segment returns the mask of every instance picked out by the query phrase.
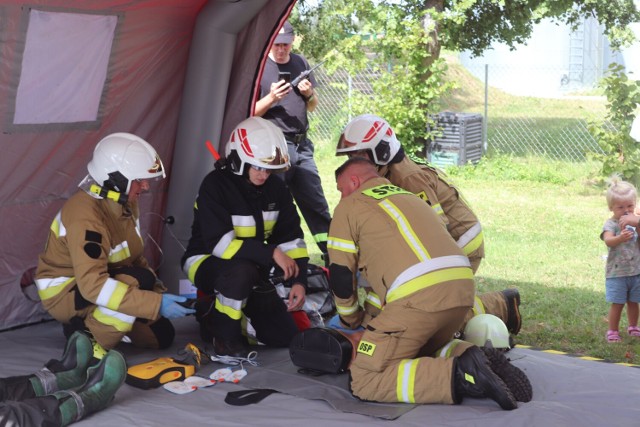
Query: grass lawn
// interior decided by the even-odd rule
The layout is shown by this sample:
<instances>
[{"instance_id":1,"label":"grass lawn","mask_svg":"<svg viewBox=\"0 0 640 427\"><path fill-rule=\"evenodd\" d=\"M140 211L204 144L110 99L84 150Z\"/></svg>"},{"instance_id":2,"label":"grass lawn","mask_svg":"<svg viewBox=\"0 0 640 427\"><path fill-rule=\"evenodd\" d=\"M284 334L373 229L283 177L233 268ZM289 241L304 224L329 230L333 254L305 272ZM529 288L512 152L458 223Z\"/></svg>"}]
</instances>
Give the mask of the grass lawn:
<instances>
[{"instance_id":1,"label":"grass lawn","mask_svg":"<svg viewBox=\"0 0 640 427\"><path fill-rule=\"evenodd\" d=\"M478 292L501 290L508 287L516 287L521 291L523 324L517 343L622 362L639 363L640 340L626 336L626 310L621 323L622 344L608 344L604 338L607 327L606 319L609 307L604 297L604 274L606 247L599 237L602 226L609 214L602 188L596 187L587 179L598 167L592 163L555 162L536 158L501 158L485 159L476 167L453 168L449 173L480 218L485 234L486 256L478 272L476 283ZM316 158L330 206L332 211L339 199L333 176L334 169L345 159L334 157L332 144L318 141ZM306 239L313 262L320 263L319 252L311 240Z\"/></svg>"}]
</instances>

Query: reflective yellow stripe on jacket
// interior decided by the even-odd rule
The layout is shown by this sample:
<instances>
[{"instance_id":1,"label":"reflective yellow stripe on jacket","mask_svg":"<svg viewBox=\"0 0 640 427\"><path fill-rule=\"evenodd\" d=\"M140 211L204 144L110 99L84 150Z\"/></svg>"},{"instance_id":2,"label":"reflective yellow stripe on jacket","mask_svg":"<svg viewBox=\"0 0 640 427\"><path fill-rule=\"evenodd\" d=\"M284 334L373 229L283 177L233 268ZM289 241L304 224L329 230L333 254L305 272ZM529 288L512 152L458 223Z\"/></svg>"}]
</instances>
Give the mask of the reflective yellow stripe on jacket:
<instances>
[{"instance_id":1,"label":"reflective yellow stripe on jacket","mask_svg":"<svg viewBox=\"0 0 640 427\"><path fill-rule=\"evenodd\" d=\"M303 239L294 239L294 240L287 242L282 243L278 245L278 248L282 250L288 256L293 259L305 258L308 257L308 252L306 246L306 244Z\"/></svg>"},{"instance_id":2,"label":"reflective yellow stripe on jacket","mask_svg":"<svg viewBox=\"0 0 640 427\"><path fill-rule=\"evenodd\" d=\"M38 289L38 294L41 300L46 300L51 298L57 295L64 290L66 286L70 283L75 280L75 277L66 277L62 277L52 278L38 279L34 280Z\"/></svg>"},{"instance_id":3,"label":"reflective yellow stripe on jacket","mask_svg":"<svg viewBox=\"0 0 640 427\"><path fill-rule=\"evenodd\" d=\"M231 218L235 235L240 238L250 238L256 236L256 223L254 217L250 215L232 215Z\"/></svg>"},{"instance_id":4,"label":"reflective yellow stripe on jacket","mask_svg":"<svg viewBox=\"0 0 640 427\"><path fill-rule=\"evenodd\" d=\"M389 200L383 200L379 205L396 223L398 228L404 239L420 261L430 258L430 255L420 240L416 235L408 220L400 210Z\"/></svg>"},{"instance_id":5,"label":"reflective yellow stripe on jacket","mask_svg":"<svg viewBox=\"0 0 640 427\"><path fill-rule=\"evenodd\" d=\"M195 283L195 276L199 267L207 258L211 257L211 255L197 255L187 258L183 267L183 271L187 276L191 283Z\"/></svg>"},{"instance_id":6,"label":"reflective yellow stripe on jacket","mask_svg":"<svg viewBox=\"0 0 640 427\"><path fill-rule=\"evenodd\" d=\"M231 259L238 251L243 244L242 240L236 239L236 235L235 230L231 230L221 237L217 245L213 248L212 255L222 259Z\"/></svg>"},{"instance_id":7,"label":"reflective yellow stripe on jacket","mask_svg":"<svg viewBox=\"0 0 640 427\"><path fill-rule=\"evenodd\" d=\"M358 253L357 247L354 242L349 240L341 239L335 237L329 236L327 240L328 248L344 252L351 253Z\"/></svg>"},{"instance_id":8,"label":"reflective yellow stripe on jacket","mask_svg":"<svg viewBox=\"0 0 640 427\"><path fill-rule=\"evenodd\" d=\"M457 244L463 251L464 255L469 255L480 247L483 242L483 234L482 229L480 223L476 223L458 239Z\"/></svg>"},{"instance_id":9,"label":"reflective yellow stripe on jacket","mask_svg":"<svg viewBox=\"0 0 640 427\"><path fill-rule=\"evenodd\" d=\"M279 211L263 211L262 214L263 218L264 230L264 237L265 239L269 238L272 234L279 215Z\"/></svg>"},{"instance_id":10,"label":"reflective yellow stripe on jacket","mask_svg":"<svg viewBox=\"0 0 640 427\"><path fill-rule=\"evenodd\" d=\"M123 260L128 259L131 255L130 250L128 246L128 242L124 241L116 246L110 250L108 257L109 263L116 263Z\"/></svg>"},{"instance_id":11,"label":"reflective yellow stripe on jacket","mask_svg":"<svg viewBox=\"0 0 640 427\"><path fill-rule=\"evenodd\" d=\"M62 222L61 217L61 211L59 211L52 222L50 228L54 235L58 238L66 236L66 229Z\"/></svg>"},{"instance_id":12,"label":"reflective yellow stripe on jacket","mask_svg":"<svg viewBox=\"0 0 640 427\"><path fill-rule=\"evenodd\" d=\"M313 238L316 243L318 243L327 242L328 238L328 234L325 232L321 233L318 233L313 235Z\"/></svg>"},{"instance_id":13,"label":"reflective yellow stripe on jacket","mask_svg":"<svg viewBox=\"0 0 640 427\"><path fill-rule=\"evenodd\" d=\"M452 255L426 260L412 266L401 273L394 281L387 291L386 302L388 303L412 294L427 287L447 281L465 279L473 279L473 275L468 258L464 256L456 255Z\"/></svg>"},{"instance_id":14,"label":"reflective yellow stripe on jacket","mask_svg":"<svg viewBox=\"0 0 640 427\"><path fill-rule=\"evenodd\" d=\"M96 304L114 310L118 309L128 289L129 286L112 278L108 278L103 285L96 300Z\"/></svg>"}]
</instances>

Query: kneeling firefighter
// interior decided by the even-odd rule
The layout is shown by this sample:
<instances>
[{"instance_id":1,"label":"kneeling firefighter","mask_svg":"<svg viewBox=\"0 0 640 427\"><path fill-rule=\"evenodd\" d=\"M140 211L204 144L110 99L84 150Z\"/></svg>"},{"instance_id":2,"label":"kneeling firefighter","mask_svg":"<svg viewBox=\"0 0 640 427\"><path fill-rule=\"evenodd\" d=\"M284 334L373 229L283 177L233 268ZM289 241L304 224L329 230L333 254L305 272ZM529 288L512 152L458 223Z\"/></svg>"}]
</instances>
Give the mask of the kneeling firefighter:
<instances>
[{"instance_id":1,"label":"kneeling firefighter","mask_svg":"<svg viewBox=\"0 0 640 427\"><path fill-rule=\"evenodd\" d=\"M367 158L375 164L378 174L387 179L394 185L417 195L432 208L444 222L448 232L469 259L473 273L477 271L484 256L484 242L481 224L478 218L464 198L459 188L452 184L443 172L432 166L417 164L406 155L393 129L385 119L372 114L363 114L352 119L345 127L336 147L336 155L358 156ZM476 295L472 309L465 315L465 323L474 315L486 313L493 314L501 318L507 326L510 333L517 335L521 329L520 304L520 296L518 290L512 288L501 291ZM381 297L369 288L365 303L365 311L374 315L382 308Z\"/></svg>"},{"instance_id":2,"label":"kneeling firefighter","mask_svg":"<svg viewBox=\"0 0 640 427\"><path fill-rule=\"evenodd\" d=\"M283 181L273 174L285 172L289 166L287 146L282 131L270 122L259 117L251 117L239 123L233 131L226 145L226 157L216 163L216 169L205 177L200 187L194 207L194 217L191 237L182 261L183 271L201 292L211 297L211 303L205 306L197 305L197 319L200 323L202 339L212 340L215 354L236 357L246 357L249 351L247 338L243 336L242 326L243 316L249 319L259 341L269 346L287 347L298 329L290 312L300 310L304 304L306 292L308 255L299 217L291 195ZM284 303L268 280L271 274L283 277L291 287L288 302Z\"/></svg>"},{"instance_id":3,"label":"kneeling firefighter","mask_svg":"<svg viewBox=\"0 0 640 427\"><path fill-rule=\"evenodd\" d=\"M342 197L335 210L329 234L330 282L342 326L351 330L365 326L350 368L350 386L354 395L365 400L385 402L432 403L460 403L465 396L492 399L504 409L511 410L517 407L516 399L502 379L492 371L488 359L479 347L460 340L447 346L473 304L475 288L469 260L447 231L435 211L415 195L394 185L378 175L376 166L366 158L352 157L336 170L337 187ZM384 297L384 310L363 325L364 313L359 304L356 285L358 272L369 283L375 293Z\"/></svg>"},{"instance_id":4,"label":"kneeling firefighter","mask_svg":"<svg viewBox=\"0 0 640 427\"><path fill-rule=\"evenodd\" d=\"M290 348L290 356L293 364L301 368L300 372L314 374L339 374L347 371L354 358L364 331L362 326L354 330L343 327L337 314L327 324L327 328L311 328L297 334L292 341ZM504 352L509 349L509 333L506 326L498 317L488 314L482 314L473 318L466 326L464 338L467 342L477 345L484 353L490 364L491 370L502 379L514 396L517 401L528 402L532 399L532 386L526 374L519 368L511 364ZM453 346L458 340L449 343L444 348Z\"/></svg>"},{"instance_id":5,"label":"kneeling firefighter","mask_svg":"<svg viewBox=\"0 0 640 427\"><path fill-rule=\"evenodd\" d=\"M163 164L155 150L146 140L129 133L115 133L105 137L95 147L92 158L87 167L89 174L79 183L79 190L67 200L52 222L45 250L40 256L36 276L36 285L44 307L54 318L63 324L64 333L68 337L76 330L86 331L94 340L94 357L100 358L127 336L134 345L145 348L167 348L172 344L175 332L170 319L184 316L195 311L178 305L185 297L164 293L166 289L146 260L140 226L138 200L141 194L149 190L151 181L165 177Z\"/></svg>"}]
</instances>

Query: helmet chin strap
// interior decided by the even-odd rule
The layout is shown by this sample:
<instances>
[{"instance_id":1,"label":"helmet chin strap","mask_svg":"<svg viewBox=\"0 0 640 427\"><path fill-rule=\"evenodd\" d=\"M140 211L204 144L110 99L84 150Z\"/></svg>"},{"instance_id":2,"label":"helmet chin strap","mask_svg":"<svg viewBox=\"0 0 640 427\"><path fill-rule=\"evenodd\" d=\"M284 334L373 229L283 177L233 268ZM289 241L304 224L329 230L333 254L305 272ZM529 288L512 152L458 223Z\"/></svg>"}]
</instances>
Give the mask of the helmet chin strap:
<instances>
[{"instance_id":1,"label":"helmet chin strap","mask_svg":"<svg viewBox=\"0 0 640 427\"><path fill-rule=\"evenodd\" d=\"M90 187L90 192L104 198L112 200L124 206L128 200L128 195L124 194L102 187L96 184L92 184Z\"/></svg>"}]
</instances>

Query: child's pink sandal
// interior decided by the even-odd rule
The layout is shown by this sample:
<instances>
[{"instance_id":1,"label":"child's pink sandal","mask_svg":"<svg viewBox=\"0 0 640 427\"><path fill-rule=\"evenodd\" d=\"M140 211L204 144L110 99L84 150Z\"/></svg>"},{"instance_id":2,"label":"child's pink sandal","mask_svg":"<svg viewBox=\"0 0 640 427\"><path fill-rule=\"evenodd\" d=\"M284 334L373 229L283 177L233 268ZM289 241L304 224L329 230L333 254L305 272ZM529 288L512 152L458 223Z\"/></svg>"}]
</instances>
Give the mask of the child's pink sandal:
<instances>
[{"instance_id":1,"label":"child's pink sandal","mask_svg":"<svg viewBox=\"0 0 640 427\"><path fill-rule=\"evenodd\" d=\"M621 342L622 340L620 336L618 331L614 330L608 330L606 334L607 341L610 343L614 343Z\"/></svg>"},{"instance_id":2,"label":"child's pink sandal","mask_svg":"<svg viewBox=\"0 0 640 427\"><path fill-rule=\"evenodd\" d=\"M640 328L637 326L629 326L628 328L628 332L629 336L638 337L640 337Z\"/></svg>"}]
</instances>

